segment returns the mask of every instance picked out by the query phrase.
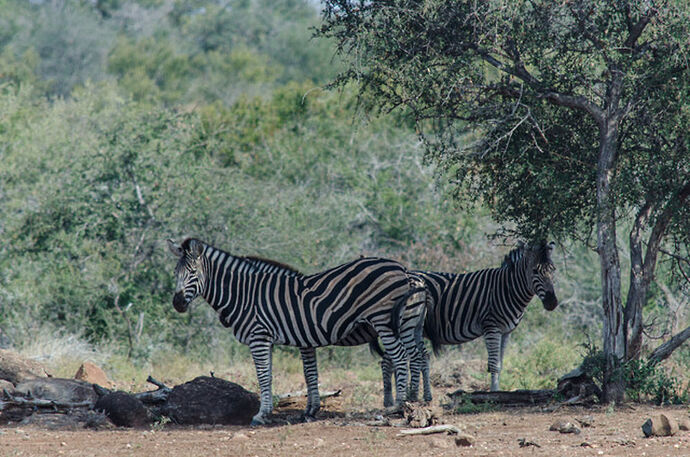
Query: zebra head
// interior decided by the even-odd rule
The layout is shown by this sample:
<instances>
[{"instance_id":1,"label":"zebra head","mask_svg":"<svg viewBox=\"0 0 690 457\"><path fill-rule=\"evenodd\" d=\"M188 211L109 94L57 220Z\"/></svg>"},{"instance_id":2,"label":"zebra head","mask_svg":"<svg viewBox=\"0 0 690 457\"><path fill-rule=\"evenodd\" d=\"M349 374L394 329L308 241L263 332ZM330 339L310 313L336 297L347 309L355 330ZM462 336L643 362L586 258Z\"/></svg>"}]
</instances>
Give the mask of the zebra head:
<instances>
[{"instance_id":1,"label":"zebra head","mask_svg":"<svg viewBox=\"0 0 690 457\"><path fill-rule=\"evenodd\" d=\"M205 263L203 260L203 254L204 248L200 241L195 239L187 239L181 245L177 245L173 240L167 239L168 249L179 259L175 269L176 283L175 293L173 299L173 305L176 310L181 313L186 311L190 303L202 293L206 280Z\"/></svg>"},{"instance_id":2,"label":"zebra head","mask_svg":"<svg viewBox=\"0 0 690 457\"><path fill-rule=\"evenodd\" d=\"M533 244L526 248L527 253L532 276L532 285L534 293L539 297L542 302L545 309L549 311L554 310L558 305L558 300L554 292L553 279L553 274L555 270L555 266L551 258L555 243L551 242L547 244L545 241L540 243Z\"/></svg>"}]
</instances>

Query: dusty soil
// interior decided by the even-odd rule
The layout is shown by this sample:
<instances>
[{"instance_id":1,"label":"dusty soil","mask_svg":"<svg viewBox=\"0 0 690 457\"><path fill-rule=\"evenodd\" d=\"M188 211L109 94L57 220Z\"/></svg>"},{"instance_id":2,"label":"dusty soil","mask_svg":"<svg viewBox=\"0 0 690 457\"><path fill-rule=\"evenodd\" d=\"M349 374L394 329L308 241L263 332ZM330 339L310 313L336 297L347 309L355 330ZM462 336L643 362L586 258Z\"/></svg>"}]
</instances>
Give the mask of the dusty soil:
<instances>
[{"instance_id":1,"label":"dusty soil","mask_svg":"<svg viewBox=\"0 0 690 457\"><path fill-rule=\"evenodd\" d=\"M688 407L656 407L645 405L622 406L613 410L604 408L562 407L552 413L536 407L503 409L499 411L460 415L444 413L441 417L442 422L456 425L476 439L472 447L457 447L454 438L448 435L398 436L400 419L390 418L391 425L383 426L370 425L381 411L344 412L339 399L328 399L318 421L311 423L288 423L297 421L300 411L294 407L276 412L277 425L259 428L234 426L212 427L198 427L156 426L137 429L69 430L53 429L47 424L0 427L0 456L170 456L354 456L550 456L690 456L690 432L682 431L672 437L644 438L640 425L650 416L662 412L675 418L688 417ZM564 434L548 429L557 420L573 421L590 416L591 426L582 428L580 434ZM520 447L520 441L534 443Z\"/></svg>"}]
</instances>

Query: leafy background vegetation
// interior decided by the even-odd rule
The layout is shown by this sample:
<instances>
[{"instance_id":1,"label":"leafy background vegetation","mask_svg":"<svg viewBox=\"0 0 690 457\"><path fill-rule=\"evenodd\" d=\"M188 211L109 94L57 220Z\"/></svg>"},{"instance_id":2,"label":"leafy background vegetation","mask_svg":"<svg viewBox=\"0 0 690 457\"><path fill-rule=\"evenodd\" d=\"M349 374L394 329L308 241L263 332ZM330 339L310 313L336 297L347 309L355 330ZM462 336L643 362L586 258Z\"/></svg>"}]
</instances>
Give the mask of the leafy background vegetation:
<instances>
[{"instance_id":1,"label":"leafy background vegetation","mask_svg":"<svg viewBox=\"0 0 690 457\"><path fill-rule=\"evenodd\" d=\"M455 205L446 179L425 161L418 137L401 111L370 118L358 106L355 87L332 92L325 88L341 68L329 41L310 38L319 21L318 4L296 0L240 0L42 1L0 0L0 277L0 325L2 343L43 359L61 374L68 374L86 357L101 362L116 378L141 382L150 371L163 379L194 377L208 368L253 386L253 367L247 351L218 323L210 308L199 301L186 316L175 313L171 306L174 260L166 252L164 239L197 236L234 253L260 255L288 263L309 274L365 254L396 258L416 268L461 272L498 265L514 240L491 240L497 229L480 203L470 208ZM547 314L535 299L514 335L506 357L502 388L544 388L582 361L584 341L599 341L601 313L596 255L581 248L563 244L557 252L559 309ZM659 316L652 331L658 335L687 323L687 295L662 277L648 305ZM321 349L322 369L355 370L360 379L377 380L377 365L366 349ZM486 358L482 341L458 349L434 362L434 371L449 369L451 358ZM278 368L302 375L296 352L278 347ZM688 372L690 351L683 347L672 356L671 369Z\"/></svg>"}]
</instances>

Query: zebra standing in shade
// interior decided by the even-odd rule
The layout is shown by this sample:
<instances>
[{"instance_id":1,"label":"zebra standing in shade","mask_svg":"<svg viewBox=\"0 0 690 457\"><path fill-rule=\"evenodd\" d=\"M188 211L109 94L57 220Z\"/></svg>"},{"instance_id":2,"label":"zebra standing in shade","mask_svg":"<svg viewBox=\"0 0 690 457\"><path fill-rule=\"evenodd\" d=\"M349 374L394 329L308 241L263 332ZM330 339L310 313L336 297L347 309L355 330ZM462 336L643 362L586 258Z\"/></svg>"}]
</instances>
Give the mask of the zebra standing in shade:
<instances>
[{"instance_id":1,"label":"zebra standing in shade","mask_svg":"<svg viewBox=\"0 0 690 457\"><path fill-rule=\"evenodd\" d=\"M526 245L521 243L507 255L501 267L460 274L414 271L426 282L427 296L427 309L424 331L425 336L431 340L436 353L441 345L462 344L483 335L488 353L488 370L491 374L491 391L498 391L504 352L511 334L522 318L527 305L535 295L539 297L545 309L551 311L559 304L551 281L555 267L551 257L555 243ZM429 380L428 357L422 343L417 354L422 360L414 366L422 366L422 375L424 382L424 400L431 401L431 388ZM392 367L390 360L385 355L381 363L384 380L384 395L390 395L390 382ZM417 395L419 377L412 374L410 385L410 398L415 399Z\"/></svg>"},{"instance_id":2,"label":"zebra standing in shade","mask_svg":"<svg viewBox=\"0 0 690 457\"><path fill-rule=\"evenodd\" d=\"M399 403L406 399L407 377L407 354L405 346L407 340L410 357L417 360L417 337L399 334L400 316L418 315L414 326L408 325L405 331L421 333L425 307L424 299L410 304L408 298L425 291L418 279L397 262L378 258L362 258L314 275L289 274L279 271L283 266L258 259L234 256L196 239L187 239L180 246L168 239L168 247L179 259L175 270L177 284L172 306L179 312L185 312L190 302L200 295L216 310L223 325L231 328L237 340L249 346L255 365L261 392L259 411L252 420L253 425L266 423L272 408L272 345L281 344L299 347L303 361L308 397L305 419L313 418L320 405L316 367L315 348L338 343L349 335L369 326L375 330L395 368L396 382L396 396Z\"/></svg>"}]
</instances>

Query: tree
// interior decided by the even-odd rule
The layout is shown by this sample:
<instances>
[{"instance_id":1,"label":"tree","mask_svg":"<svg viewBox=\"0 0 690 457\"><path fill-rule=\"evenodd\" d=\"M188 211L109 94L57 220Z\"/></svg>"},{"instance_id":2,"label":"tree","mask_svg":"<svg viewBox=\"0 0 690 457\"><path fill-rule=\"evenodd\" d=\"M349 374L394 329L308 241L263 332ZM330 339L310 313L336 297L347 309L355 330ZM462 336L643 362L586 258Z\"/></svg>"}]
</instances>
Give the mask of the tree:
<instances>
[{"instance_id":1,"label":"tree","mask_svg":"<svg viewBox=\"0 0 690 457\"><path fill-rule=\"evenodd\" d=\"M497 220L507 224L515 234L529 238L550 237L588 241L596 232L596 250L600 260L603 313L604 400L622 401L626 384L619 374L621 362L641 356L643 328L642 315L662 252L671 256L682 279L689 264L690 139L687 135L690 115L690 69L688 65L690 6L678 0L575 0L401 1L326 0L319 35L336 38L339 53L351 57L349 68L335 82L360 81L362 99L369 107L387 110L403 107L415 119L429 154L456 183L456 195L471 201L479 198L489 206ZM628 294L624 305L618 231L631 225L628 240L631 267ZM677 346L690 336L687 331L673 342Z\"/></svg>"}]
</instances>

